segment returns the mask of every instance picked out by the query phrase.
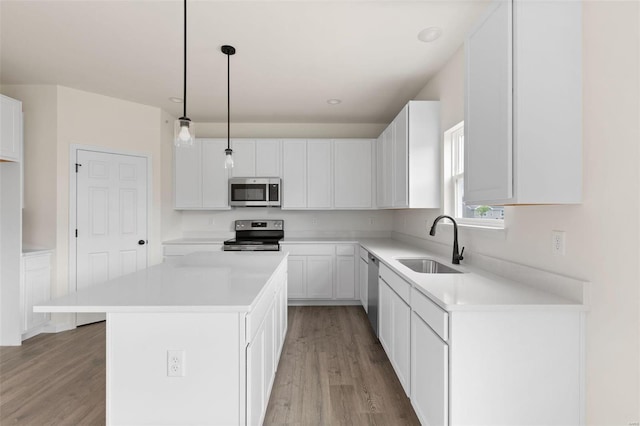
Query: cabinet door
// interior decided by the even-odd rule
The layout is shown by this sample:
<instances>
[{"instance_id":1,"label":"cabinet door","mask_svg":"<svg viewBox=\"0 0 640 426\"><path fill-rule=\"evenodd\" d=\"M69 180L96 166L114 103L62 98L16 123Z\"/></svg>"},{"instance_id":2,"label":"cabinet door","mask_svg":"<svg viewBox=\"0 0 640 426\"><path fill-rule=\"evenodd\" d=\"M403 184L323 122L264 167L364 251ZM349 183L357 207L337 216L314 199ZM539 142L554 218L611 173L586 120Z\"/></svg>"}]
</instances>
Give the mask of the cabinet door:
<instances>
[{"instance_id":1,"label":"cabinet door","mask_svg":"<svg viewBox=\"0 0 640 426\"><path fill-rule=\"evenodd\" d=\"M283 143L283 168L282 191L282 209L293 209L306 208L307 204L307 146L305 140L285 140Z\"/></svg>"},{"instance_id":2,"label":"cabinet door","mask_svg":"<svg viewBox=\"0 0 640 426\"><path fill-rule=\"evenodd\" d=\"M392 347L393 340L392 335L393 324L392 305L391 297L392 291L383 279L379 279L379 294L378 329L379 339L389 358L392 358L393 354Z\"/></svg>"},{"instance_id":3,"label":"cabinet door","mask_svg":"<svg viewBox=\"0 0 640 426\"><path fill-rule=\"evenodd\" d=\"M393 361L396 373L407 395L410 395L410 331L411 309L396 293L392 293L393 335Z\"/></svg>"},{"instance_id":4,"label":"cabinet door","mask_svg":"<svg viewBox=\"0 0 640 426\"><path fill-rule=\"evenodd\" d=\"M330 140L309 140L307 143L307 207L311 209L328 209L332 207L332 144Z\"/></svg>"},{"instance_id":5,"label":"cabinet door","mask_svg":"<svg viewBox=\"0 0 640 426\"><path fill-rule=\"evenodd\" d=\"M336 299L356 299L356 275L355 256L336 256Z\"/></svg>"},{"instance_id":6,"label":"cabinet door","mask_svg":"<svg viewBox=\"0 0 640 426\"><path fill-rule=\"evenodd\" d=\"M256 140L236 139L231 141L231 145L233 150L234 164L232 171L234 177L256 177Z\"/></svg>"},{"instance_id":7,"label":"cabinet door","mask_svg":"<svg viewBox=\"0 0 640 426\"><path fill-rule=\"evenodd\" d=\"M421 423L427 425L448 425L448 345L440 339L434 331L414 311L411 318L411 402Z\"/></svg>"},{"instance_id":8,"label":"cabinet door","mask_svg":"<svg viewBox=\"0 0 640 426\"><path fill-rule=\"evenodd\" d=\"M288 259L288 277L287 279L288 297L292 299L306 298L306 275L307 262L305 256L292 256L290 255Z\"/></svg>"},{"instance_id":9,"label":"cabinet door","mask_svg":"<svg viewBox=\"0 0 640 426\"><path fill-rule=\"evenodd\" d=\"M22 102L2 95L0 95L0 159L4 160L17 162L21 161L22 129Z\"/></svg>"},{"instance_id":10,"label":"cabinet door","mask_svg":"<svg viewBox=\"0 0 640 426\"><path fill-rule=\"evenodd\" d=\"M394 182L394 151L393 146L394 130L394 126L390 125L383 133L382 168L382 198L384 207L392 207Z\"/></svg>"},{"instance_id":11,"label":"cabinet door","mask_svg":"<svg viewBox=\"0 0 640 426\"><path fill-rule=\"evenodd\" d=\"M333 256L319 255L321 256L307 256L307 298L314 299L312 298L329 299L333 297Z\"/></svg>"},{"instance_id":12,"label":"cabinet door","mask_svg":"<svg viewBox=\"0 0 640 426\"><path fill-rule=\"evenodd\" d=\"M372 141L365 139L358 139L340 140L334 140L334 208L345 208L364 209L372 207L372 200L371 196L372 190Z\"/></svg>"},{"instance_id":13,"label":"cabinet door","mask_svg":"<svg viewBox=\"0 0 640 426\"><path fill-rule=\"evenodd\" d=\"M469 33L465 42L466 67L465 133L464 202L510 199L513 193L512 157L512 4L508 1L493 3L487 13Z\"/></svg>"},{"instance_id":14,"label":"cabinet door","mask_svg":"<svg viewBox=\"0 0 640 426\"><path fill-rule=\"evenodd\" d=\"M280 140L261 139L256 141L256 176L261 177L281 177L281 155Z\"/></svg>"},{"instance_id":15,"label":"cabinet door","mask_svg":"<svg viewBox=\"0 0 640 426\"><path fill-rule=\"evenodd\" d=\"M393 122L393 166L393 199L392 203L393 207L408 207L408 183L408 129L409 105L406 105L398 115Z\"/></svg>"},{"instance_id":16,"label":"cabinet door","mask_svg":"<svg viewBox=\"0 0 640 426\"><path fill-rule=\"evenodd\" d=\"M268 402L271 388L275 374L276 346L276 339L275 335L276 331L275 318L275 303L272 303L271 307L265 318L264 325L264 362L263 381L264 385L263 390L263 400L266 405Z\"/></svg>"},{"instance_id":17,"label":"cabinet door","mask_svg":"<svg viewBox=\"0 0 640 426\"><path fill-rule=\"evenodd\" d=\"M228 170L224 166L224 150L226 147L226 140L220 139L203 139L202 142L202 205L204 208L219 209L229 209L228 184L229 175Z\"/></svg>"},{"instance_id":18,"label":"cabinet door","mask_svg":"<svg viewBox=\"0 0 640 426\"><path fill-rule=\"evenodd\" d=\"M361 303L366 312L368 312L368 263L361 259L360 258L359 264L360 272L359 270L360 297Z\"/></svg>"},{"instance_id":19,"label":"cabinet door","mask_svg":"<svg viewBox=\"0 0 640 426\"><path fill-rule=\"evenodd\" d=\"M385 207L384 200L384 189L383 185L384 179L384 167L383 163L384 153L384 131L376 140L375 145L376 143L376 204L378 208Z\"/></svg>"},{"instance_id":20,"label":"cabinet door","mask_svg":"<svg viewBox=\"0 0 640 426\"><path fill-rule=\"evenodd\" d=\"M24 260L23 278L24 294L24 314L25 319L23 331L28 331L48 321L50 317L50 313L37 313L33 312L33 306L50 300L51 273L50 264L50 255L43 255L41 256L33 256Z\"/></svg>"},{"instance_id":21,"label":"cabinet door","mask_svg":"<svg viewBox=\"0 0 640 426\"><path fill-rule=\"evenodd\" d=\"M174 147L175 168L174 169L175 177L174 193L175 209L201 208L203 204L202 193L202 140L196 139L192 146L186 146Z\"/></svg>"},{"instance_id":22,"label":"cabinet door","mask_svg":"<svg viewBox=\"0 0 640 426\"><path fill-rule=\"evenodd\" d=\"M247 424L254 425L260 424L264 403L264 390L265 386L264 379L264 324L262 325L254 339L247 347L247 352L246 356L247 362L246 391L247 399L246 404L247 416L246 414Z\"/></svg>"}]
</instances>

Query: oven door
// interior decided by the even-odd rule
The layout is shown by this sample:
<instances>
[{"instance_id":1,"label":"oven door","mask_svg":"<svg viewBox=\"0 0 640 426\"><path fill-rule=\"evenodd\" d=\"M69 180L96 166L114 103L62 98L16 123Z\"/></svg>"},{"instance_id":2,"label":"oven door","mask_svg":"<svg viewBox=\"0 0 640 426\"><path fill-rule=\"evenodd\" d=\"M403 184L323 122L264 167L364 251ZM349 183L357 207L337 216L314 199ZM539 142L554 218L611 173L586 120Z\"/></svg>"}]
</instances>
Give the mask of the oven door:
<instances>
[{"instance_id":1,"label":"oven door","mask_svg":"<svg viewBox=\"0 0 640 426\"><path fill-rule=\"evenodd\" d=\"M261 178L232 178L229 182L229 206L259 207L280 206L280 190L279 179Z\"/></svg>"}]
</instances>

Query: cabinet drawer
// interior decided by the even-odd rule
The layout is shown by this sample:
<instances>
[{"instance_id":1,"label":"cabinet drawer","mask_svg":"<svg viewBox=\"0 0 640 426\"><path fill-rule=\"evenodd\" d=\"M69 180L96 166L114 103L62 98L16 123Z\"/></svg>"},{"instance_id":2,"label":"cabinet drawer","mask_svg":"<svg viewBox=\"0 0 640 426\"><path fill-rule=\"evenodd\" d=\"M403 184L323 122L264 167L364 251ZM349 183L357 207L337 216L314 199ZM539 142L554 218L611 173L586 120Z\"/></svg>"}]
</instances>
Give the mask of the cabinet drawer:
<instances>
[{"instance_id":1,"label":"cabinet drawer","mask_svg":"<svg viewBox=\"0 0 640 426\"><path fill-rule=\"evenodd\" d=\"M413 311L420 316L444 341L448 341L448 313L438 306L422 293L414 288L412 290L411 301Z\"/></svg>"},{"instance_id":2,"label":"cabinet drawer","mask_svg":"<svg viewBox=\"0 0 640 426\"><path fill-rule=\"evenodd\" d=\"M335 248L334 244L282 244L281 250L287 252L291 255L333 255Z\"/></svg>"},{"instance_id":3,"label":"cabinet drawer","mask_svg":"<svg viewBox=\"0 0 640 426\"><path fill-rule=\"evenodd\" d=\"M191 253L200 252L214 252L222 250L222 243L215 243L211 244L207 244L169 245L163 245L163 256L179 256L186 255Z\"/></svg>"},{"instance_id":4,"label":"cabinet drawer","mask_svg":"<svg viewBox=\"0 0 640 426\"><path fill-rule=\"evenodd\" d=\"M337 245L336 246L336 255L349 256L353 256L355 253L355 249L354 245L350 244L339 244Z\"/></svg>"},{"instance_id":5,"label":"cabinet drawer","mask_svg":"<svg viewBox=\"0 0 640 426\"><path fill-rule=\"evenodd\" d=\"M369 255L368 251L361 246L359 248L360 257L367 263L369 262Z\"/></svg>"},{"instance_id":6,"label":"cabinet drawer","mask_svg":"<svg viewBox=\"0 0 640 426\"><path fill-rule=\"evenodd\" d=\"M380 276L401 298L408 304L410 304L410 299L411 285L395 273L384 264L380 263L379 272Z\"/></svg>"}]
</instances>

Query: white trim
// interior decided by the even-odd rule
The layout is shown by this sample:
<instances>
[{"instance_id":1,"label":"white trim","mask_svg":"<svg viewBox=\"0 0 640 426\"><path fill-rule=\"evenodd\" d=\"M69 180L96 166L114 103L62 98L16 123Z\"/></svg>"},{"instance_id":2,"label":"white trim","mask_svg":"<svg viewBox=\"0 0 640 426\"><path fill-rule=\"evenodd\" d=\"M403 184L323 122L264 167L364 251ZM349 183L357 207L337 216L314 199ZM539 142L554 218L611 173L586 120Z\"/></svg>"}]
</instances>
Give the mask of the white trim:
<instances>
[{"instance_id":1,"label":"white trim","mask_svg":"<svg viewBox=\"0 0 640 426\"><path fill-rule=\"evenodd\" d=\"M70 144L69 169L69 211L68 272L68 293L73 293L77 291L76 256L76 242L75 231L77 224L77 175L75 172L75 167L77 156L79 150L138 157L142 157L146 159L147 165L147 218L146 235L148 241L152 217L153 194L152 165L152 154L132 152L96 146L75 144ZM146 245L147 258L146 262L148 267L150 252L150 244Z\"/></svg>"}]
</instances>

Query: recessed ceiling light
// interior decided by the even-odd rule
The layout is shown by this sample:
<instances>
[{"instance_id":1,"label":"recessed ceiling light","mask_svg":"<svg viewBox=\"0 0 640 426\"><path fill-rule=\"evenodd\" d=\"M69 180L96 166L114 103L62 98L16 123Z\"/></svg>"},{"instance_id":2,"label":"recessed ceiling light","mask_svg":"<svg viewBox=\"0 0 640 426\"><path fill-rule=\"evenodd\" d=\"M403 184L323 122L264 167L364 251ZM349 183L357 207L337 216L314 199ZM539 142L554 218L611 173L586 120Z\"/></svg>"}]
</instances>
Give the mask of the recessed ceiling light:
<instances>
[{"instance_id":1,"label":"recessed ceiling light","mask_svg":"<svg viewBox=\"0 0 640 426\"><path fill-rule=\"evenodd\" d=\"M420 41L427 42L432 42L440 38L443 32L442 28L436 27L428 27L419 32L417 37Z\"/></svg>"},{"instance_id":2,"label":"recessed ceiling light","mask_svg":"<svg viewBox=\"0 0 640 426\"><path fill-rule=\"evenodd\" d=\"M327 103L331 105L337 105L341 103L342 101L339 99L331 99L327 100Z\"/></svg>"},{"instance_id":3,"label":"recessed ceiling light","mask_svg":"<svg viewBox=\"0 0 640 426\"><path fill-rule=\"evenodd\" d=\"M168 99L172 102L177 103L183 103L183 99L178 97L171 97Z\"/></svg>"}]
</instances>

